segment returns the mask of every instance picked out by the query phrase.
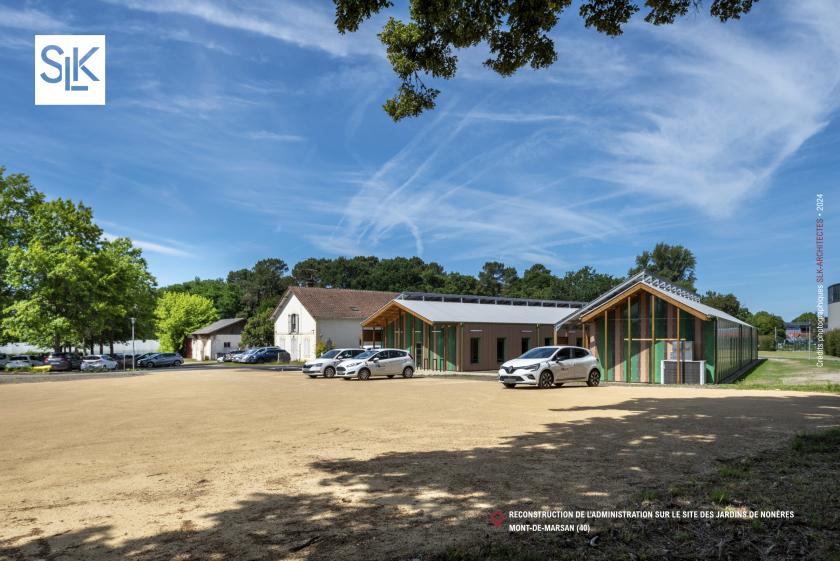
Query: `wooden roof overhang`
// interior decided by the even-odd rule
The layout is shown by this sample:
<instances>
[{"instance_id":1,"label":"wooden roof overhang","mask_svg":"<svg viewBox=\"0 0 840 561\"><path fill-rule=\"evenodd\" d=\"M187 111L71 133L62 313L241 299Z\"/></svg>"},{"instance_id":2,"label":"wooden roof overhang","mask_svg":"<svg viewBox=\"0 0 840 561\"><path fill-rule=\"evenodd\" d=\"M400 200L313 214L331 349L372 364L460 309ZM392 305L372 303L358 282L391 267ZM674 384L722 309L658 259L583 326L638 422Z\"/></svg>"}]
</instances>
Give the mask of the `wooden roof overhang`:
<instances>
[{"instance_id":1,"label":"wooden roof overhang","mask_svg":"<svg viewBox=\"0 0 840 561\"><path fill-rule=\"evenodd\" d=\"M385 327L387 323L392 322L399 318L402 311L413 315L428 324L433 325L432 321L424 317L402 304L397 300L392 300L361 323L362 327Z\"/></svg>"},{"instance_id":2,"label":"wooden roof overhang","mask_svg":"<svg viewBox=\"0 0 840 561\"><path fill-rule=\"evenodd\" d=\"M631 297L640 292L646 292L669 303L691 315L702 320L706 321L711 319L711 317L669 296L667 292L658 291L644 284L637 284L636 286L625 292L617 294L616 296L584 314L580 318L580 322L587 322L593 320L607 310L612 308L619 302Z\"/></svg>"}]
</instances>

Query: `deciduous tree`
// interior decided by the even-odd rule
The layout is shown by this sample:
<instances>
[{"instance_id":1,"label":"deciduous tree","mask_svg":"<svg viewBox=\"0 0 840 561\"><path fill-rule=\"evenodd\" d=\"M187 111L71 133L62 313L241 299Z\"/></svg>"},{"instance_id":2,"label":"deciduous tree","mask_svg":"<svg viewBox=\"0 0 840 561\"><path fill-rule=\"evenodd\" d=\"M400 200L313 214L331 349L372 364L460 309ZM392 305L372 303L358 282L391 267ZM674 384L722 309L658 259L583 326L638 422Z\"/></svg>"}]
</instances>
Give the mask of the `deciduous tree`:
<instances>
[{"instance_id":1,"label":"deciduous tree","mask_svg":"<svg viewBox=\"0 0 840 561\"><path fill-rule=\"evenodd\" d=\"M558 23L560 15L572 4L571 0L526 1L522 0L410 0L408 22L391 16L378 36L386 49L387 56L400 82L397 94L385 102L384 109L395 121L417 115L434 107L439 90L424 83L423 77L450 79L456 75L458 59L454 51L486 43L491 55L483 65L503 76L509 76L526 65L536 69L546 68L554 63L558 56L550 33ZM610 36L620 36L624 26L641 8L641 0L582 0L578 11L585 25ZM336 25L340 33L356 32L363 21L395 5L391 0L334 0L336 7ZM670 24L693 8L698 10L701 0L645 0L645 22L657 25ZM747 13L758 0L711 0L710 14L724 22Z\"/></svg>"},{"instance_id":2,"label":"deciduous tree","mask_svg":"<svg viewBox=\"0 0 840 561\"><path fill-rule=\"evenodd\" d=\"M162 352L170 352L179 351L183 349L186 338L192 332L219 319L218 313L210 299L198 295L172 292L163 292L159 297L155 310L156 332Z\"/></svg>"}]
</instances>

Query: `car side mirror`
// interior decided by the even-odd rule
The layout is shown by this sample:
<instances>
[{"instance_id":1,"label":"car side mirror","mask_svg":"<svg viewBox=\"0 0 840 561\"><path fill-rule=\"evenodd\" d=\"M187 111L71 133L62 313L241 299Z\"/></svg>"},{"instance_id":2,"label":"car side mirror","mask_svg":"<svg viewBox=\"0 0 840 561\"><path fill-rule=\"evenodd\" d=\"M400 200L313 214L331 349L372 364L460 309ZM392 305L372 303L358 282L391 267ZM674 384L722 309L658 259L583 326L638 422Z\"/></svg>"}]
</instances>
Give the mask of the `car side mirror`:
<instances>
[{"instance_id":1,"label":"car side mirror","mask_svg":"<svg viewBox=\"0 0 840 561\"><path fill-rule=\"evenodd\" d=\"M379 358L373 358L372 361L373 363L377 363L379 362Z\"/></svg>"}]
</instances>

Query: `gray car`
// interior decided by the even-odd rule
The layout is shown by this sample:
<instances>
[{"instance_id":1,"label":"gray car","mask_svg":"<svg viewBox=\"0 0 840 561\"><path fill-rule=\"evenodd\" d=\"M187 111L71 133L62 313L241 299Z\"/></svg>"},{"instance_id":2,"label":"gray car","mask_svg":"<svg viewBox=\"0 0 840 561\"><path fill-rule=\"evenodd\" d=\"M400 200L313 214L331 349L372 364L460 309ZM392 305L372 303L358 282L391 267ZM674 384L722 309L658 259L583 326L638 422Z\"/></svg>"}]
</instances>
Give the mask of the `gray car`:
<instances>
[{"instance_id":1,"label":"gray car","mask_svg":"<svg viewBox=\"0 0 840 561\"><path fill-rule=\"evenodd\" d=\"M591 387L599 385L603 370L598 359L585 348L573 346L547 346L531 349L516 359L503 363L498 371L499 381L507 388L513 388L517 385L530 385L545 389L553 385L560 386L568 382L584 382Z\"/></svg>"},{"instance_id":2,"label":"gray car","mask_svg":"<svg viewBox=\"0 0 840 561\"><path fill-rule=\"evenodd\" d=\"M330 379L336 375L336 368L342 361L354 358L366 352L363 348L344 348L342 349L332 349L327 351L317 358L307 361L302 368L302 372L312 378L323 376Z\"/></svg>"},{"instance_id":3,"label":"gray car","mask_svg":"<svg viewBox=\"0 0 840 561\"><path fill-rule=\"evenodd\" d=\"M384 376L391 378L399 374L406 378L412 378L416 367L414 360L409 352L401 349L376 349L363 352L355 357L341 362L336 368L336 376L347 380L357 378L361 380L367 380L374 376Z\"/></svg>"},{"instance_id":4,"label":"gray car","mask_svg":"<svg viewBox=\"0 0 840 561\"><path fill-rule=\"evenodd\" d=\"M137 363L137 366L142 367L149 368L167 366L172 366L176 367L181 365L184 361L183 357L178 353L159 353L143 359Z\"/></svg>"}]
</instances>

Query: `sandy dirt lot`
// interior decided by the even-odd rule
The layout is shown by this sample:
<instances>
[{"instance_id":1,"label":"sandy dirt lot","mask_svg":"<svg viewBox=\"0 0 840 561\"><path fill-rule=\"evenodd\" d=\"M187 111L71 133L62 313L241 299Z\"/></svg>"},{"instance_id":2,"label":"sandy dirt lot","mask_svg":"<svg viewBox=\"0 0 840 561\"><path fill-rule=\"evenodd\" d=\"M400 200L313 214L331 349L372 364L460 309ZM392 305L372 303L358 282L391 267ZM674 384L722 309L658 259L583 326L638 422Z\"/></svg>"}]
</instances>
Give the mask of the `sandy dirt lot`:
<instances>
[{"instance_id":1,"label":"sandy dirt lot","mask_svg":"<svg viewBox=\"0 0 840 561\"><path fill-rule=\"evenodd\" d=\"M615 505L643 489L658 487L714 466L715 460L773 446L796 431L840 425L840 396L796 393L626 386L507 390L490 381L436 378L353 381L309 379L299 374L229 370L160 373L135 378L1 385L0 394L0 559L132 559L153 560L222 559L411 559L456 540L474 539L497 530L487 523L491 509L585 509Z\"/></svg>"}]
</instances>

